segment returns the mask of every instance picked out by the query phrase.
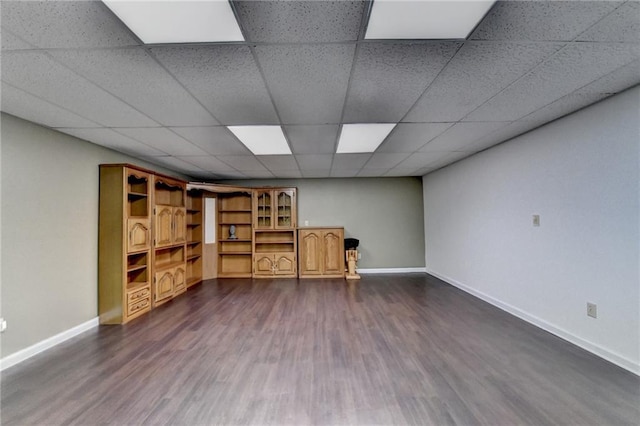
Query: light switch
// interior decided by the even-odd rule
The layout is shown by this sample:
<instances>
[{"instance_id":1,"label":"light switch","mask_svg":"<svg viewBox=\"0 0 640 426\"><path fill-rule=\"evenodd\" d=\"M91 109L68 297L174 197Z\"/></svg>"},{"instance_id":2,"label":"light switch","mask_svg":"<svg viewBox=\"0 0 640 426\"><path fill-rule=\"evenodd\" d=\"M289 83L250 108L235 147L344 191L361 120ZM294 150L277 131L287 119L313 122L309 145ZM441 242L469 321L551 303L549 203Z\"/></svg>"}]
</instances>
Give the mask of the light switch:
<instances>
[{"instance_id":1,"label":"light switch","mask_svg":"<svg viewBox=\"0 0 640 426\"><path fill-rule=\"evenodd\" d=\"M535 214L533 217L532 222L534 227L539 227L540 225L540 215Z\"/></svg>"}]
</instances>

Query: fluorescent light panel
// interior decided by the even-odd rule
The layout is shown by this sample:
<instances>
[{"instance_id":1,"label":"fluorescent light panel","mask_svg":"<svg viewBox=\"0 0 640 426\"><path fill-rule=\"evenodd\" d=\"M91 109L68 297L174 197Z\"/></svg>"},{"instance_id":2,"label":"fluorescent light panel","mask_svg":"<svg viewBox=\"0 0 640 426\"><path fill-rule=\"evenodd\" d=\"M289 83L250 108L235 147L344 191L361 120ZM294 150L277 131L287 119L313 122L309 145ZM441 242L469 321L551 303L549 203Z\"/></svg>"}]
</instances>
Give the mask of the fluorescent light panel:
<instances>
[{"instance_id":1,"label":"fluorescent light panel","mask_svg":"<svg viewBox=\"0 0 640 426\"><path fill-rule=\"evenodd\" d=\"M120 20L146 44L244 41L241 31L228 1L224 0L177 1L147 0L136 1L118 0L102 0L117 15Z\"/></svg>"},{"instance_id":2,"label":"fluorescent light panel","mask_svg":"<svg viewBox=\"0 0 640 426\"><path fill-rule=\"evenodd\" d=\"M283 132L280 126L227 126L230 131L252 152L256 155L271 155L292 154Z\"/></svg>"},{"instance_id":3,"label":"fluorescent light panel","mask_svg":"<svg viewBox=\"0 0 640 426\"><path fill-rule=\"evenodd\" d=\"M496 0L447 0L443 1L427 0L375 0L373 4L365 38L370 39L465 39L490 9Z\"/></svg>"},{"instance_id":4,"label":"fluorescent light panel","mask_svg":"<svg viewBox=\"0 0 640 426\"><path fill-rule=\"evenodd\" d=\"M361 153L374 152L377 148L384 140L397 124L394 123L368 123L364 124L343 124L336 153Z\"/></svg>"}]
</instances>

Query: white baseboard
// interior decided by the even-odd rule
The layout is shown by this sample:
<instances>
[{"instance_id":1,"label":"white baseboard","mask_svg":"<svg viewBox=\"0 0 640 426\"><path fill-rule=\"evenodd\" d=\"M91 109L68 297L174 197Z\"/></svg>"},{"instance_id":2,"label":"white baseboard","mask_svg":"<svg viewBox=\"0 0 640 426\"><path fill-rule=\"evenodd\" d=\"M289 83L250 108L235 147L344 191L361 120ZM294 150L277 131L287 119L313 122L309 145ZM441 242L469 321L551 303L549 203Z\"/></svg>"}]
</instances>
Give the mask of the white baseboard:
<instances>
[{"instance_id":1,"label":"white baseboard","mask_svg":"<svg viewBox=\"0 0 640 426\"><path fill-rule=\"evenodd\" d=\"M426 273L434 276L472 295L517 317L538 327L598 356L622 368L640 376L640 365L622 356L608 350L598 345L583 339L542 319L527 313L513 306L503 302L475 289L455 280L432 271L427 270Z\"/></svg>"},{"instance_id":2,"label":"white baseboard","mask_svg":"<svg viewBox=\"0 0 640 426\"><path fill-rule=\"evenodd\" d=\"M413 273L426 273L426 267L407 267L405 268L357 268L357 273L362 274L390 274Z\"/></svg>"},{"instance_id":3,"label":"white baseboard","mask_svg":"<svg viewBox=\"0 0 640 426\"><path fill-rule=\"evenodd\" d=\"M58 334L37 343L31 346L5 357L0 360L0 372L20 363L40 353L57 345L99 325L99 318L97 317L86 322Z\"/></svg>"}]
</instances>

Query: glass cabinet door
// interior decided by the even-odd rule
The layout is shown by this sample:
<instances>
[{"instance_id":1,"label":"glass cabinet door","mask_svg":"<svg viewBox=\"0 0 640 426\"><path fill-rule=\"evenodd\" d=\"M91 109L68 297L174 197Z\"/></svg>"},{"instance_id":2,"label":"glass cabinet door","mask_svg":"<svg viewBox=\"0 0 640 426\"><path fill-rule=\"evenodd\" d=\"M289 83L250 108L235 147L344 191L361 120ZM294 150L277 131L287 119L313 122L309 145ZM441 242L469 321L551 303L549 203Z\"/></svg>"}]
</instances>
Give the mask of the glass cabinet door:
<instances>
[{"instance_id":1,"label":"glass cabinet door","mask_svg":"<svg viewBox=\"0 0 640 426\"><path fill-rule=\"evenodd\" d=\"M271 191L257 191L256 195L255 204L255 227L258 229L273 229L272 216L272 204Z\"/></svg>"},{"instance_id":2,"label":"glass cabinet door","mask_svg":"<svg viewBox=\"0 0 640 426\"><path fill-rule=\"evenodd\" d=\"M291 190L275 190L276 201L277 217L275 225L275 229L290 229L295 227L295 209L294 192Z\"/></svg>"}]
</instances>

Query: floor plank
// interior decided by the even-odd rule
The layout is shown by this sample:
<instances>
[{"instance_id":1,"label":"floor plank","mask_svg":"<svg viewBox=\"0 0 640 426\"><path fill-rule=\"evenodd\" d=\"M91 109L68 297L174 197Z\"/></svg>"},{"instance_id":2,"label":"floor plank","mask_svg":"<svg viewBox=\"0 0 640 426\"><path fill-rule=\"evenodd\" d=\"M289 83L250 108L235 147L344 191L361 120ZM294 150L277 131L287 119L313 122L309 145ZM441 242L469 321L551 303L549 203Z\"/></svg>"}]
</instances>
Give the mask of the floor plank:
<instances>
[{"instance_id":1,"label":"floor plank","mask_svg":"<svg viewBox=\"0 0 640 426\"><path fill-rule=\"evenodd\" d=\"M561 425L636 425L640 423L640 378L587 352L425 274L366 275L359 281L325 280L210 280L126 326L101 326L3 372L0 419L3 425L50 424L138 424L303 425L308 424L393 425Z\"/></svg>"}]
</instances>

